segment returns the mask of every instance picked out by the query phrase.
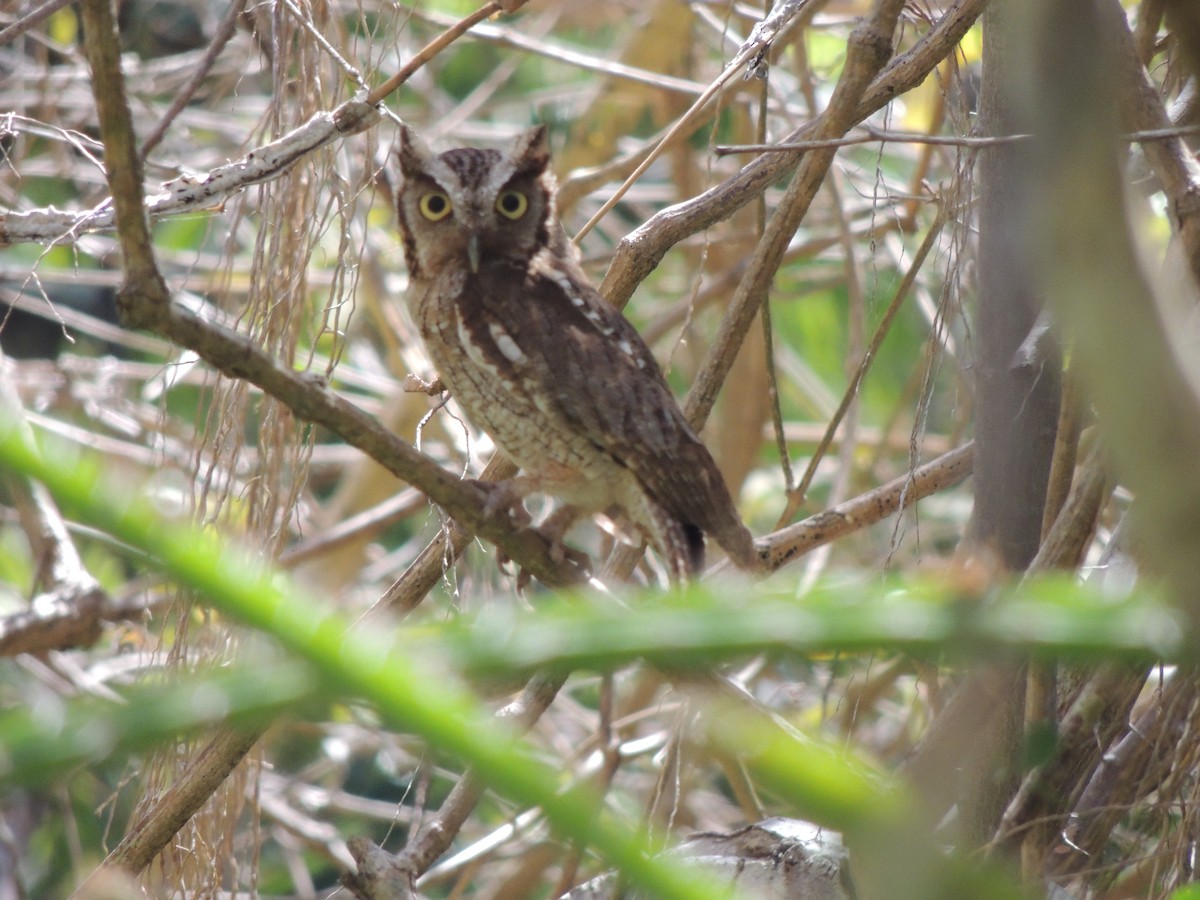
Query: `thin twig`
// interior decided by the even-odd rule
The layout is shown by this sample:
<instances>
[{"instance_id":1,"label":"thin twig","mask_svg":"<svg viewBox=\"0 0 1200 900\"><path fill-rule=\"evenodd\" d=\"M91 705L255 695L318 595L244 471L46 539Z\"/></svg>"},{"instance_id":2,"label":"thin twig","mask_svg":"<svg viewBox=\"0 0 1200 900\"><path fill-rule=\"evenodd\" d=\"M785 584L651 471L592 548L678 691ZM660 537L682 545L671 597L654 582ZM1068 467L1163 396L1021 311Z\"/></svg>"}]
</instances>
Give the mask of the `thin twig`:
<instances>
[{"instance_id":1,"label":"thin twig","mask_svg":"<svg viewBox=\"0 0 1200 900\"><path fill-rule=\"evenodd\" d=\"M73 0L49 0L37 7L7 27L0 31L0 46L9 43L27 32L53 14L69 5Z\"/></svg>"},{"instance_id":2,"label":"thin twig","mask_svg":"<svg viewBox=\"0 0 1200 900\"><path fill-rule=\"evenodd\" d=\"M760 143L717 146L714 152L719 156L752 153L789 152L836 148L871 143L902 143L970 148L986 148L1027 141L1033 138L1032 134L1018 134L987 136L972 136L938 135L888 131L864 125L864 134L824 140L787 141L776 143ZM1122 136L1126 142L1170 141L1178 138L1200 134L1200 126L1171 126L1130 132Z\"/></svg>"},{"instance_id":3,"label":"thin twig","mask_svg":"<svg viewBox=\"0 0 1200 900\"><path fill-rule=\"evenodd\" d=\"M577 245L611 209L622 199L629 189L672 142L676 136L692 125L694 121L721 90L758 51L753 47L747 46L742 49L683 115L679 117L659 142L643 158L632 172L574 236L574 241Z\"/></svg>"},{"instance_id":4,"label":"thin twig","mask_svg":"<svg viewBox=\"0 0 1200 900\"><path fill-rule=\"evenodd\" d=\"M488 24L475 28L471 34L471 38L503 47L537 55L588 72L593 72L606 77L625 80L672 92L695 96L703 93L708 86L703 83L643 69L599 57L576 48L545 40L524 30L527 24L522 20L518 29ZM425 21L444 27L453 26L453 20L448 16L434 12L424 12L417 10L414 15ZM456 109L454 115L460 115Z\"/></svg>"},{"instance_id":5,"label":"thin twig","mask_svg":"<svg viewBox=\"0 0 1200 900\"><path fill-rule=\"evenodd\" d=\"M779 386L779 375L775 357L774 334L771 303L767 300L761 306L761 324L763 335L764 365L767 376L767 393L773 434L784 480L785 491L790 492L794 486L794 475L786 438ZM759 142L764 142L767 135L769 68L763 67L762 71L768 74L763 78L757 107L756 136ZM761 241L765 233L767 222L767 204L765 193L759 196L755 211L757 239ZM771 0L766 0L766 15L770 14Z\"/></svg>"},{"instance_id":6,"label":"thin twig","mask_svg":"<svg viewBox=\"0 0 1200 900\"><path fill-rule=\"evenodd\" d=\"M373 506L346 518L310 538L290 547L282 553L278 560L278 565L286 570L323 555L331 553L349 543L378 533L409 516L426 503L424 496L418 491L410 488L401 491Z\"/></svg>"},{"instance_id":7,"label":"thin twig","mask_svg":"<svg viewBox=\"0 0 1200 900\"><path fill-rule=\"evenodd\" d=\"M747 66L747 73L753 72L764 59L780 30L798 10L798 3L788 1L758 23L747 40L719 75L690 107L672 126L668 132L574 237L577 244L620 200L637 180L673 141L679 134L692 125L730 80Z\"/></svg>"},{"instance_id":8,"label":"thin twig","mask_svg":"<svg viewBox=\"0 0 1200 900\"><path fill-rule=\"evenodd\" d=\"M235 34L238 20L245 8L247 0L235 0L230 5L214 36L192 75L184 86L176 92L171 104L151 133L143 142L140 151L140 156L143 162L161 141L174 120L190 102L209 72L222 51Z\"/></svg>"},{"instance_id":9,"label":"thin twig","mask_svg":"<svg viewBox=\"0 0 1200 900\"><path fill-rule=\"evenodd\" d=\"M810 153L804 157L754 254L745 279L740 283L701 370L689 394L685 412L690 421L704 421L727 375L750 324L764 300L789 244L822 182L836 151L829 149ZM883 69L891 55L894 31L903 4L902 0L880 0L870 16L863 19L851 34L842 75L820 120L819 138L843 133L854 123L860 101L873 78Z\"/></svg>"},{"instance_id":10,"label":"thin twig","mask_svg":"<svg viewBox=\"0 0 1200 900\"><path fill-rule=\"evenodd\" d=\"M201 175L187 174L164 183L145 203L145 214L155 217L207 211L251 185L278 178L300 160L338 138L360 133L380 121L380 102L439 52L479 21L499 11L512 12L527 0L493 0L436 38L387 81L368 95L347 101L330 111L320 112L284 136L249 152L242 158ZM0 213L0 247L22 242L67 243L88 232L114 229L120 217L119 211L108 201L84 212L64 212L52 209ZM123 106L127 111L123 79L117 88L111 74L93 87L111 87L120 94L105 94L102 107ZM131 233L121 238L138 244L143 240ZM123 173L129 168L123 164L117 170ZM145 253L137 253L133 259L144 258ZM112 118L102 113L101 122Z\"/></svg>"},{"instance_id":11,"label":"thin twig","mask_svg":"<svg viewBox=\"0 0 1200 900\"><path fill-rule=\"evenodd\" d=\"M669 249L682 240L730 217L735 212L795 169L803 157L801 151L788 154L762 154L728 179L699 195L658 212L621 241L599 290L618 308L623 307L638 285L658 265ZM987 0L956 0L937 23L906 52L897 56L874 80L863 96L854 114L855 121L861 121L905 92L919 85L944 58L953 52L983 10ZM784 140L800 140L816 134L823 124L823 117L794 130Z\"/></svg>"},{"instance_id":12,"label":"thin twig","mask_svg":"<svg viewBox=\"0 0 1200 900\"><path fill-rule=\"evenodd\" d=\"M878 352L902 303L908 296L919 272L928 254L935 244L947 220L947 215L944 207L926 235L874 334L872 340L825 431L810 460L809 464L798 485L788 493L786 508L779 518L780 526L791 518L803 502L820 461L824 457L845 414L858 391Z\"/></svg>"},{"instance_id":13,"label":"thin twig","mask_svg":"<svg viewBox=\"0 0 1200 900\"><path fill-rule=\"evenodd\" d=\"M479 9L458 21L419 51L410 61L367 96L366 103L374 107L405 82L417 71L435 56L477 24L500 12L513 12L528 0L492 0Z\"/></svg>"},{"instance_id":14,"label":"thin twig","mask_svg":"<svg viewBox=\"0 0 1200 900\"><path fill-rule=\"evenodd\" d=\"M404 615L414 609L452 566L474 539L474 534L457 521L450 521L423 549L416 558L375 604L373 610L387 610L396 615ZM497 482L511 478L517 474L517 467L497 453L487 464L479 476L480 480Z\"/></svg>"},{"instance_id":15,"label":"thin twig","mask_svg":"<svg viewBox=\"0 0 1200 900\"><path fill-rule=\"evenodd\" d=\"M838 138L780 142L775 144L765 143L730 145L720 145L714 151L721 156L750 153L792 152L831 149L873 143L903 143L941 145L971 148L997 146L1026 140L1033 136L1024 134L989 137L887 132L868 128L867 133Z\"/></svg>"},{"instance_id":16,"label":"thin twig","mask_svg":"<svg viewBox=\"0 0 1200 900\"><path fill-rule=\"evenodd\" d=\"M300 26L335 64L345 74L363 91L369 91L369 87L358 69L345 59L321 32L312 20L311 16L307 15L291 0L283 0L284 6Z\"/></svg>"},{"instance_id":17,"label":"thin twig","mask_svg":"<svg viewBox=\"0 0 1200 900\"><path fill-rule=\"evenodd\" d=\"M374 897L382 885L407 886L427 870L449 847L483 794L484 785L472 771L467 771L456 784L431 821L410 839L403 852L394 856L383 852L367 839L353 838L347 843L358 864L358 875L345 877L344 882L358 897ZM566 679L566 674L540 674L532 677L515 700L497 712L497 718L510 722L515 734L523 734L533 726L554 700Z\"/></svg>"},{"instance_id":18,"label":"thin twig","mask_svg":"<svg viewBox=\"0 0 1200 900\"><path fill-rule=\"evenodd\" d=\"M880 521L926 497L959 483L971 475L973 463L974 444L967 443L881 486L762 538L756 542L768 568L774 570L825 544Z\"/></svg>"}]
</instances>

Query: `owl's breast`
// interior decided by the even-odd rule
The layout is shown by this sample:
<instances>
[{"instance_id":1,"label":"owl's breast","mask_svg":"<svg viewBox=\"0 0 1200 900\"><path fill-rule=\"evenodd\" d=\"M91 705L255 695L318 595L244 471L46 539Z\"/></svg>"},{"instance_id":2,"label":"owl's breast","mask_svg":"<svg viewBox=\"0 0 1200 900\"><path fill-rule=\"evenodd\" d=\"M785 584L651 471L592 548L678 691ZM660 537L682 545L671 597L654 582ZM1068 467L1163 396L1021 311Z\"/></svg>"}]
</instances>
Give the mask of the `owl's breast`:
<instances>
[{"instance_id":1,"label":"owl's breast","mask_svg":"<svg viewBox=\"0 0 1200 900\"><path fill-rule=\"evenodd\" d=\"M519 345L517 324L503 321L493 303L480 302L479 291L487 288L476 279L464 279L453 292L449 280L416 301L418 324L434 367L471 423L486 432L506 457L526 471L555 482L555 495L586 508L605 509L617 499L611 492L619 482L620 506L629 506L625 481L633 481L628 471L564 417L550 390L555 378L549 360Z\"/></svg>"}]
</instances>

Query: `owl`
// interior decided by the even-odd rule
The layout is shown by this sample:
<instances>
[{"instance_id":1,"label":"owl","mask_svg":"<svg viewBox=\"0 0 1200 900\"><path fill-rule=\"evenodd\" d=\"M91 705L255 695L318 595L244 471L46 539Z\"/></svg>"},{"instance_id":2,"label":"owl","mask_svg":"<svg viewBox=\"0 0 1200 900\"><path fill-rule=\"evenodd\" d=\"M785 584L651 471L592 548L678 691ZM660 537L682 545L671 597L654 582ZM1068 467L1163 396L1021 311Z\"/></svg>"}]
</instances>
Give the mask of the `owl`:
<instances>
[{"instance_id":1,"label":"owl","mask_svg":"<svg viewBox=\"0 0 1200 900\"><path fill-rule=\"evenodd\" d=\"M581 269L557 217L545 127L535 127L523 133L508 152L464 147L435 154L411 128L402 125L397 155L402 176L396 195L398 222L410 275L406 299L437 373L465 413L523 473L501 487L505 505L516 505L531 492L559 498L578 514L602 514L636 528L660 551L674 579L686 580L703 568L706 533L743 569L757 568L757 551L711 455L684 418L653 355L633 326L594 289Z\"/></svg>"}]
</instances>

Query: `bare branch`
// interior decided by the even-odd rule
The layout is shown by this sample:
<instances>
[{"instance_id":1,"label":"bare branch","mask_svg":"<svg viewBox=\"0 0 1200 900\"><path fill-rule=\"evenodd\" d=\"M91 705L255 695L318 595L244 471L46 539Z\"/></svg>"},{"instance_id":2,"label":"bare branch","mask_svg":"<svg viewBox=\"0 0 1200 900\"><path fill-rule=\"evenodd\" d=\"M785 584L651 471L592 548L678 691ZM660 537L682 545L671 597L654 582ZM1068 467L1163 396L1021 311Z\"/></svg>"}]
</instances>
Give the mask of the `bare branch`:
<instances>
[{"instance_id":1,"label":"bare branch","mask_svg":"<svg viewBox=\"0 0 1200 900\"><path fill-rule=\"evenodd\" d=\"M486 490L442 468L436 461L412 447L353 404L337 395L319 378L295 371L261 349L250 339L173 305L161 326L163 334L180 345L193 350L227 376L246 379L285 404L302 419L325 426L403 480L419 488L462 524L501 547L515 561L545 584L560 585L579 582L585 575L568 560L560 561L553 551L553 541L535 530L516 523L507 513L486 514Z\"/></svg>"},{"instance_id":2,"label":"bare branch","mask_svg":"<svg viewBox=\"0 0 1200 900\"><path fill-rule=\"evenodd\" d=\"M24 34L59 10L69 5L72 0L47 0L47 1L20 18L12 24L0 31L0 46L9 43Z\"/></svg>"},{"instance_id":3,"label":"bare branch","mask_svg":"<svg viewBox=\"0 0 1200 900\"><path fill-rule=\"evenodd\" d=\"M168 303L167 288L155 260L144 201L142 160L138 152L120 64L120 44L112 5L106 0L86 0L81 6L85 35L85 48L92 72L92 88L97 107L101 136L105 149L106 174L112 194L111 205L113 221L119 224L125 281L122 291L132 290L140 297L139 306L158 312Z\"/></svg>"},{"instance_id":4,"label":"bare branch","mask_svg":"<svg viewBox=\"0 0 1200 900\"><path fill-rule=\"evenodd\" d=\"M419 51L412 60L366 97L366 103L374 107L406 81L421 67L475 25L500 12L512 13L525 4L528 0L491 0L475 12L465 17L449 28Z\"/></svg>"},{"instance_id":5,"label":"bare branch","mask_svg":"<svg viewBox=\"0 0 1200 900\"><path fill-rule=\"evenodd\" d=\"M36 568L35 586L39 592L30 603L30 609L0 618L0 657L90 645L98 639L110 599L85 566L53 500L44 486L12 472L0 471L0 481L11 497L27 539ZM20 428L28 440L33 441L15 386L4 371L6 360L0 355L0 420L9 428Z\"/></svg>"},{"instance_id":6,"label":"bare branch","mask_svg":"<svg viewBox=\"0 0 1200 900\"><path fill-rule=\"evenodd\" d=\"M479 21L501 11L512 12L524 4L525 0L493 0L463 19L431 42L386 82L367 95L347 101L331 111L317 113L308 122L280 138L247 153L244 157L200 176L187 174L162 184L159 190L145 201L145 214L152 217L205 212L248 187L280 176L301 159L338 138L354 135L374 126L380 119L379 103L423 65ZM66 212L50 209L0 213L0 247L27 242L54 244L73 240L83 233L113 230L120 216L120 204L114 187L114 204L106 201L90 211ZM96 82L98 107L103 121L112 121L112 111L119 107L127 108L118 62L119 48L113 58L98 61L110 71ZM140 197L140 164L121 177L137 176ZM88 46L98 47L105 43L93 38ZM126 183L125 196L133 197ZM98 18L96 26L105 24ZM170 112L163 120L169 122Z\"/></svg>"},{"instance_id":7,"label":"bare branch","mask_svg":"<svg viewBox=\"0 0 1200 900\"><path fill-rule=\"evenodd\" d=\"M759 143L717 146L714 152L719 156L747 153L764 153L836 148L873 143L901 143L969 148L985 148L1026 141L1033 137L1029 134L1007 134L990 136L972 135L959 136L898 132L863 125L864 134L824 140L784 141L777 143ZM1179 138L1200 134L1200 126L1166 126L1130 132L1123 139L1131 142L1172 141Z\"/></svg>"},{"instance_id":8,"label":"bare branch","mask_svg":"<svg viewBox=\"0 0 1200 900\"><path fill-rule=\"evenodd\" d=\"M974 449L973 443L967 443L871 491L773 533L757 542L760 552L770 569L776 569L821 546L852 532L871 525L932 494L959 483L971 474Z\"/></svg>"},{"instance_id":9,"label":"bare branch","mask_svg":"<svg viewBox=\"0 0 1200 900\"><path fill-rule=\"evenodd\" d=\"M243 759L262 734L261 730L241 731L221 730L195 756L187 768L156 801L148 812L132 825L101 866L94 870L74 896L83 896L87 883L95 879L103 879L105 870L119 869L131 874L139 874L209 798Z\"/></svg>"},{"instance_id":10,"label":"bare branch","mask_svg":"<svg viewBox=\"0 0 1200 900\"><path fill-rule=\"evenodd\" d=\"M746 276L739 285L700 372L688 395L685 413L692 423L706 419L754 317L765 298L789 243L822 183L836 152L830 148L806 155L757 246ZM870 16L860 21L849 38L843 71L815 133L818 139L844 134L853 123L862 97L871 81L891 57L893 36L904 0L879 0Z\"/></svg>"},{"instance_id":11,"label":"bare branch","mask_svg":"<svg viewBox=\"0 0 1200 900\"><path fill-rule=\"evenodd\" d=\"M210 71L214 62L235 33L237 22L245 8L247 0L232 0L208 48L185 86L176 93L169 107L151 133L142 143L140 154L143 161L161 141L165 135L170 125L191 100Z\"/></svg>"},{"instance_id":12,"label":"bare branch","mask_svg":"<svg viewBox=\"0 0 1200 900\"><path fill-rule=\"evenodd\" d=\"M872 340L854 374L837 409L827 425L824 435L816 448L798 485L789 491L787 505L780 517L780 524L789 520L803 501L819 463L830 446L843 418L848 410L881 346L902 303L908 296L928 254L935 244L947 220L947 211L943 210L936 221L932 224L874 333Z\"/></svg>"},{"instance_id":13,"label":"bare branch","mask_svg":"<svg viewBox=\"0 0 1200 900\"><path fill-rule=\"evenodd\" d=\"M406 896L403 891L450 847L483 793L485 785L469 770L453 788L434 817L409 842L403 852L394 856L386 853L364 838L353 838L347 843L358 864L358 874L344 876L343 882L358 897ZM549 707L565 682L566 674L540 675L532 677L518 697L496 713L497 718L510 721L515 733L522 734L529 730Z\"/></svg>"},{"instance_id":14,"label":"bare branch","mask_svg":"<svg viewBox=\"0 0 1200 900\"><path fill-rule=\"evenodd\" d=\"M656 267L668 250L681 240L727 218L758 196L770 185L784 178L800 164L803 152L768 154L754 160L724 182L693 198L658 212L622 240L601 286L601 292L619 308L624 306L638 285ZM906 91L921 83L935 67L953 51L983 10L987 0L957 0L934 26L908 51L894 58L865 91L851 118L855 122L861 121ZM805 140L825 127L821 117L786 135L784 141Z\"/></svg>"},{"instance_id":15,"label":"bare branch","mask_svg":"<svg viewBox=\"0 0 1200 900\"><path fill-rule=\"evenodd\" d=\"M319 112L303 125L277 140L251 151L239 160L216 168L204 176L184 175L162 184L158 192L146 199L145 214L153 218L208 211L247 187L280 176L299 160L340 136L355 134L375 124L380 116L375 107L358 98L344 103L331 112ZM113 230L119 217L111 202L106 201L90 211L78 213L44 210L0 214L0 247L22 242L57 243L72 240L85 232Z\"/></svg>"},{"instance_id":16,"label":"bare branch","mask_svg":"<svg viewBox=\"0 0 1200 900\"><path fill-rule=\"evenodd\" d=\"M1143 143L1143 151L1163 187L1169 201L1194 287L1200 290L1200 164L1182 136L1195 131L1174 128L1158 90L1140 59L1124 11L1116 0L1107 0L1098 6L1103 16L1103 26L1111 33L1117 54L1117 66L1122 68L1121 110L1124 127L1164 133L1164 139Z\"/></svg>"}]
</instances>

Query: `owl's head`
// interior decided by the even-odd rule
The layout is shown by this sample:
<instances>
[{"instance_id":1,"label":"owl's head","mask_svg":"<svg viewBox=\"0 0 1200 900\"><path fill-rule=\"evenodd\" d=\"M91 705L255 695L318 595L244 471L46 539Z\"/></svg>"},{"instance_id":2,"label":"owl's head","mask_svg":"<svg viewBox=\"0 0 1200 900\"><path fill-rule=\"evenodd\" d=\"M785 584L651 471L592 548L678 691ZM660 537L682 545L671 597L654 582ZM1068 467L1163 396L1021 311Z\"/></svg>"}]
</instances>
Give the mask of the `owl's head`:
<instances>
[{"instance_id":1,"label":"owl's head","mask_svg":"<svg viewBox=\"0 0 1200 900\"><path fill-rule=\"evenodd\" d=\"M548 168L549 158L545 126L536 126L521 134L508 152L460 147L436 155L410 127L401 124L397 156L403 178L395 200L409 268L414 278L431 277L451 266L475 271L494 262L523 263L549 242L554 224L554 178Z\"/></svg>"}]
</instances>

